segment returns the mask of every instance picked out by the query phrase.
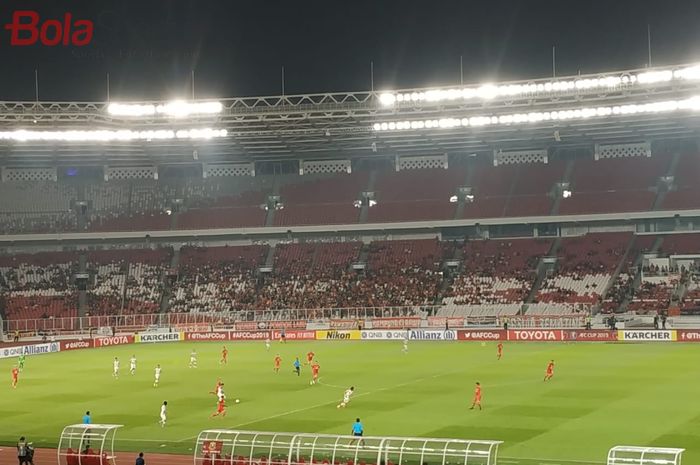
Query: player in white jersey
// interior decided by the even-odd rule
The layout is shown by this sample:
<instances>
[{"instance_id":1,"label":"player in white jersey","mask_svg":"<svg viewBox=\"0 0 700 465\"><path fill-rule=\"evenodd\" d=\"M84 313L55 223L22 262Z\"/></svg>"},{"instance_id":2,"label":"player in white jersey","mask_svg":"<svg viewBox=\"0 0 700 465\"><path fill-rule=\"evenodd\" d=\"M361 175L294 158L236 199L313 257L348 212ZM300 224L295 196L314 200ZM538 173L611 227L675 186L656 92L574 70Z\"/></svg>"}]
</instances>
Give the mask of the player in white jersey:
<instances>
[{"instance_id":1,"label":"player in white jersey","mask_svg":"<svg viewBox=\"0 0 700 465\"><path fill-rule=\"evenodd\" d=\"M342 408L346 407L348 403L349 403L354 392L354 387L351 387L344 392L343 400L339 405L338 403L337 408Z\"/></svg>"},{"instance_id":2,"label":"player in white jersey","mask_svg":"<svg viewBox=\"0 0 700 465\"><path fill-rule=\"evenodd\" d=\"M266 350L269 351L271 346L271 342L269 336L267 339L266 337L265 344Z\"/></svg>"},{"instance_id":3,"label":"player in white jersey","mask_svg":"<svg viewBox=\"0 0 700 465\"><path fill-rule=\"evenodd\" d=\"M408 345L409 339L408 332L404 335L402 352L404 353L408 353Z\"/></svg>"},{"instance_id":4,"label":"player in white jersey","mask_svg":"<svg viewBox=\"0 0 700 465\"><path fill-rule=\"evenodd\" d=\"M161 373L161 368L159 364L158 364L155 369L155 376L154 383L154 387L158 387L160 379Z\"/></svg>"},{"instance_id":5,"label":"player in white jersey","mask_svg":"<svg viewBox=\"0 0 700 465\"><path fill-rule=\"evenodd\" d=\"M160 422L161 427L164 427L166 423L167 419L167 401L164 401L161 407L160 414L160 419L159 424Z\"/></svg>"},{"instance_id":6,"label":"player in white jersey","mask_svg":"<svg viewBox=\"0 0 700 465\"><path fill-rule=\"evenodd\" d=\"M130 374L133 375L135 374L137 361L135 355L131 355L133 356L130 359Z\"/></svg>"},{"instance_id":7,"label":"player in white jersey","mask_svg":"<svg viewBox=\"0 0 700 465\"><path fill-rule=\"evenodd\" d=\"M219 402L221 402L224 398L225 400L225 395L223 387L225 385L222 383L218 385L216 394Z\"/></svg>"},{"instance_id":8,"label":"player in white jersey","mask_svg":"<svg viewBox=\"0 0 700 465\"><path fill-rule=\"evenodd\" d=\"M189 368L197 368L197 355L196 350L192 350L190 357Z\"/></svg>"},{"instance_id":9,"label":"player in white jersey","mask_svg":"<svg viewBox=\"0 0 700 465\"><path fill-rule=\"evenodd\" d=\"M113 363L113 376L116 380L119 376L119 373L120 363L117 357L115 357Z\"/></svg>"}]
</instances>

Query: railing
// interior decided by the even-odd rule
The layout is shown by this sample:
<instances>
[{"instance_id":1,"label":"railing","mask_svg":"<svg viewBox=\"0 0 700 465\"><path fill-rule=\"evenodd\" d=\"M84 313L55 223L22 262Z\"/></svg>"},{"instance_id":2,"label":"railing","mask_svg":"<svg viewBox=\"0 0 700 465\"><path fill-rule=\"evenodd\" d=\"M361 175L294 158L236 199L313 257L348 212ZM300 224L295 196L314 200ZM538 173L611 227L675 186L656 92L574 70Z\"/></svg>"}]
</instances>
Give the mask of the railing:
<instances>
[{"instance_id":1,"label":"railing","mask_svg":"<svg viewBox=\"0 0 700 465\"><path fill-rule=\"evenodd\" d=\"M92 316L19 320L6 320L1 323L5 333L30 333L95 332L100 328L111 328L113 332L139 331L151 327L172 327L184 330L217 328L250 330L270 328L306 328L308 323L328 324L337 328L358 327L370 327L369 321L383 321L383 327L392 326L390 319L396 319L395 327L426 325L434 327L448 326L452 328L475 326L502 327L506 321L511 328L531 328L536 327L559 328L578 328L584 326L586 317L582 314L566 315L531 315L502 317L496 316L466 316L445 318L434 316L440 306L408 306L404 307L370 307L323 309L301 309L269 310L198 313L170 313Z\"/></svg>"}]
</instances>

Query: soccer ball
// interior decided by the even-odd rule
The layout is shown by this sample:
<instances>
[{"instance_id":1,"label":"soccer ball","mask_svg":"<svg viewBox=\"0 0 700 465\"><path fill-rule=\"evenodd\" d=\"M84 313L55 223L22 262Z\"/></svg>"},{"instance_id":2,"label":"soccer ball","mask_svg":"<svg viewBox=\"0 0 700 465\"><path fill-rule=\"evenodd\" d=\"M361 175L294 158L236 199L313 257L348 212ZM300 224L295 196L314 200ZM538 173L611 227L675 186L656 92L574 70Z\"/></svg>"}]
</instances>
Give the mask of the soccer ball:
<instances>
[{"instance_id":1,"label":"soccer ball","mask_svg":"<svg viewBox=\"0 0 700 465\"><path fill-rule=\"evenodd\" d=\"M241 400L237 399L235 401L236 404L240 403L240 401Z\"/></svg>"}]
</instances>

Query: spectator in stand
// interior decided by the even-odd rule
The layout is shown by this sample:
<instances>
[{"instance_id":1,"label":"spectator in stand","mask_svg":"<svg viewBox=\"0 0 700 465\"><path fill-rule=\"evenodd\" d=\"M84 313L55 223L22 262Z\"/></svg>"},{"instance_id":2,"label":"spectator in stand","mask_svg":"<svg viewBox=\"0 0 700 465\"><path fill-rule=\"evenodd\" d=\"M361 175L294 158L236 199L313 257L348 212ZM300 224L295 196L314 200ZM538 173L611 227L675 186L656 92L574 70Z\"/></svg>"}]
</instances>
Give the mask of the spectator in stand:
<instances>
[{"instance_id":1,"label":"spectator in stand","mask_svg":"<svg viewBox=\"0 0 700 465\"><path fill-rule=\"evenodd\" d=\"M140 452L135 462L135 465L145 465L144 455L143 452Z\"/></svg>"}]
</instances>

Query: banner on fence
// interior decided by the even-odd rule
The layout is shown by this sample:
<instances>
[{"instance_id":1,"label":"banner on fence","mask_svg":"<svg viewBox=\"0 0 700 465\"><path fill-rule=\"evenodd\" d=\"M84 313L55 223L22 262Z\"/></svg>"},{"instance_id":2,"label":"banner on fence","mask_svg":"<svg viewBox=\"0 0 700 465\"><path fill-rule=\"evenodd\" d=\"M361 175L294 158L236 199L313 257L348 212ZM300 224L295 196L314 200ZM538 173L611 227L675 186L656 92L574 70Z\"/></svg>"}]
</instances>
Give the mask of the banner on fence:
<instances>
[{"instance_id":1,"label":"banner on fence","mask_svg":"<svg viewBox=\"0 0 700 465\"><path fill-rule=\"evenodd\" d=\"M675 330L618 330L618 340L626 342L671 342L677 340L677 335Z\"/></svg>"},{"instance_id":2,"label":"banner on fence","mask_svg":"<svg viewBox=\"0 0 700 465\"><path fill-rule=\"evenodd\" d=\"M406 317L404 318L376 318L371 320L373 329L395 329L416 328L420 327L421 318L417 317Z\"/></svg>"},{"instance_id":3,"label":"banner on fence","mask_svg":"<svg viewBox=\"0 0 700 465\"><path fill-rule=\"evenodd\" d=\"M235 330L249 331L275 329L306 329L306 321L300 320L293 320L291 321L275 321L241 322L235 322Z\"/></svg>"},{"instance_id":4,"label":"banner on fence","mask_svg":"<svg viewBox=\"0 0 700 465\"><path fill-rule=\"evenodd\" d=\"M60 352L61 346L59 342L51 342L53 343L48 343L25 345L4 348L0 350L0 358L8 358L17 357L21 355L37 355Z\"/></svg>"},{"instance_id":5,"label":"banner on fence","mask_svg":"<svg viewBox=\"0 0 700 465\"><path fill-rule=\"evenodd\" d=\"M320 330L316 332L316 339L321 340L361 340L361 332L358 330ZM289 338L289 335L286 336Z\"/></svg>"},{"instance_id":6,"label":"banner on fence","mask_svg":"<svg viewBox=\"0 0 700 465\"><path fill-rule=\"evenodd\" d=\"M330 319L330 329L357 329L360 324L360 320L348 320Z\"/></svg>"},{"instance_id":7,"label":"banner on fence","mask_svg":"<svg viewBox=\"0 0 700 465\"><path fill-rule=\"evenodd\" d=\"M507 332L504 330L458 330L457 333L458 340L469 341L469 340L478 341L507 340Z\"/></svg>"},{"instance_id":8,"label":"banner on fence","mask_svg":"<svg viewBox=\"0 0 700 465\"><path fill-rule=\"evenodd\" d=\"M138 343L154 343L171 342L175 342L184 340L184 333L180 332L159 332L157 333L140 333L136 335L135 342Z\"/></svg>"},{"instance_id":9,"label":"banner on fence","mask_svg":"<svg viewBox=\"0 0 700 465\"><path fill-rule=\"evenodd\" d=\"M456 317L428 317L427 321L429 327L439 327L443 328L447 325L448 328L460 328L465 326L464 318Z\"/></svg>"}]
</instances>

